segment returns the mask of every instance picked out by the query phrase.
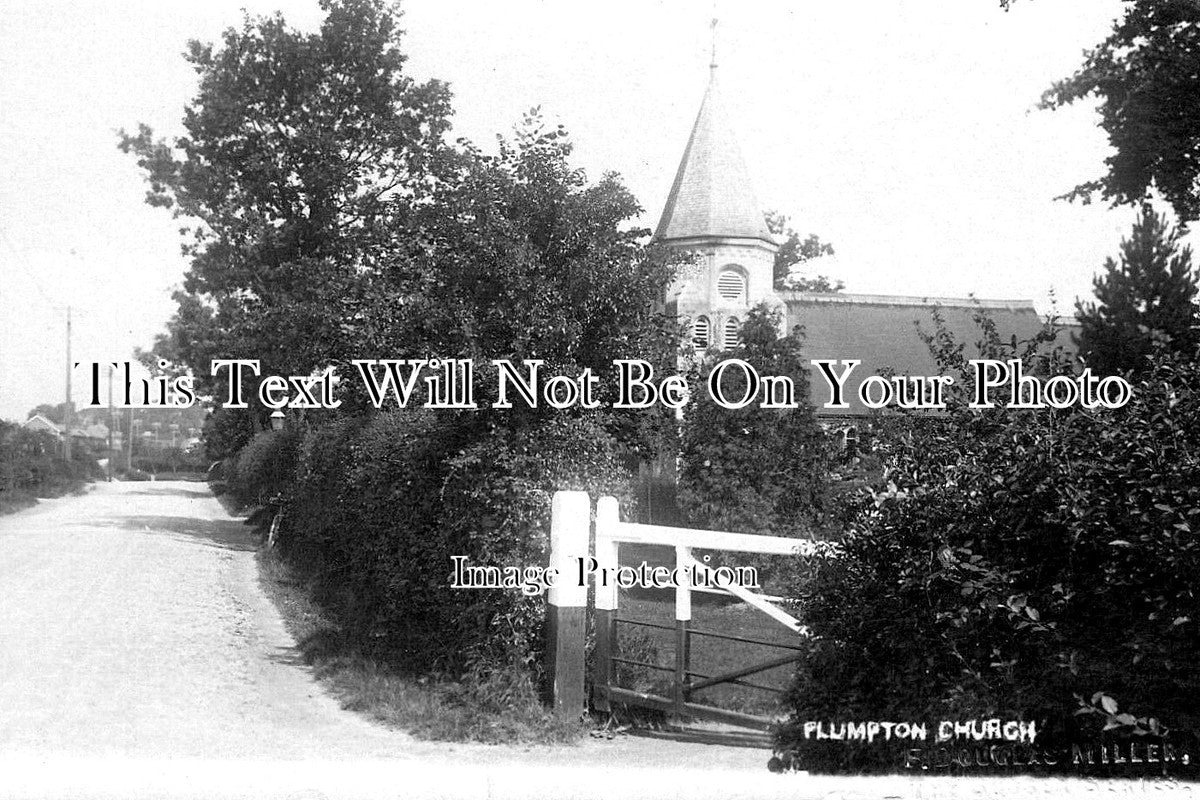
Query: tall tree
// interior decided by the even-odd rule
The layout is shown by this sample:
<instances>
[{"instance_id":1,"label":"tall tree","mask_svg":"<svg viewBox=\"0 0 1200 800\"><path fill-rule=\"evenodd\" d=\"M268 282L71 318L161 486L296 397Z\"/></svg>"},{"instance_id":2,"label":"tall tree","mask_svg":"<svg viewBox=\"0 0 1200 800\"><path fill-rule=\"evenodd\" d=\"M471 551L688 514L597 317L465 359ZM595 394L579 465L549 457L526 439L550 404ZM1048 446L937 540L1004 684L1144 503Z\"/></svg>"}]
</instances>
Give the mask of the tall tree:
<instances>
[{"instance_id":1,"label":"tall tree","mask_svg":"<svg viewBox=\"0 0 1200 800\"><path fill-rule=\"evenodd\" d=\"M821 240L816 233L803 238L791 227L789 217L777 211L766 211L765 216L769 232L783 239L775 256L773 272L774 283L777 288L822 292L839 292L845 287L841 281L831 281L826 275L800 276L790 274L795 266L820 257L834 255L833 245Z\"/></svg>"},{"instance_id":2,"label":"tall tree","mask_svg":"<svg viewBox=\"0 0 1200 800\"><path fill-rule=\"evenodd\" d=\"M43 403L30 410L25 418L30 418L39 414L58 424L62 424L66 417L68 410L67 402L55 404Z\"/></svg>"},{"instance_id":3,"label":"tall tree","mask_svg":"<svg viewBox=\"0 0 1200 800\"><path fill-rule=\"evenodd\" d=\"M826 507L828 444L811 405L807 365L802 356L800 331L779 337L780 313L761 304L750 311L737 346L731 350L710 355L701 368L683 418L679 499L681 508L690 525L750 533L796 535L817 520ZM715 366L731 358L743 359L761 375L784 376L793 381L795 408L786 409L760 408L761 395L743 409L728 409L715 404L705 387ZM726 397L737 399L747 390L744 374L734 368L720 376Z\"/></svg>"},{"instance_id":4,"label":"tall tree","mask_svg":"<svg viewBox=\"0 0 1200 800\"><path fill-rule=\"evenodd\" d=\"M303 374L343 355L359 338L373 280L389 262L413 205L426 193L439 165L450 112L448 88L435 80L420 84L404 73L397 8L383 0L321 0L327 16L317 33L306 34L289 27L280 15L245 20L224 33L219 48L191 41L186 57L199 75L199 91L185 112L184 134L168 144L143 124L135 134L121 133L120 148L135 155L150 185L147 203L168 208L191 224L184 249L191 262L167 336L155 349L191 368L203 386L213 357L263 359L265 370Z\"/></svg>"},{"instance_id":5,"label":"tall tree","mask_svg":"<svg viewBox=\"0 0 1200 800\"><path fill-rule=\"evenodd\" d=\"M1195 300L1197 293L1197 275L1192 266L1190 248L1179 244L1179 231L1145 204L1129 238L1121 242L1119 260L1107 259L1104 273L1094 279L1096 302L1077 302L1077 311L1082 327L1077 339L1080 354L1097 373L1140 372L1145 368L1156 339L1166 342L1172 350L1194 357L1200 338L1200 317Z\"/></svg>"},{"instance_id":6,"label":"tall tree","mask_svg":"<svg viewBox=\"0 0 1200 800\"><path fill-rule=\"evenodd\" d=\"M1124 16L1116 22L1111 35L1086 55L1082 67L1071 77L1053 85L1042 97L1041 107L1054 109L1093 95L1098 98L1101 123L1115 152L1107 159L1107 174L1079 185L1063 197L1088 202L1096 195L1115 204L1137 203L1147 198L1152 187L1158 189L1184 223L1200 218L1200 4L1192 0L1128 0Z\"/></svg>"},{"instance_id":7,"label":"tall tree","mask_svg":"<svg viewBox=\"0 0 1200 800\"><path fill-rule=\"evenodd\" d=\"M576 376L589 368L598 380L593 397L602 407L612 405L614 359L645 359L660 374L675 370L680 335L677 322L656 309L681 255L664 247L643 245L650 231L628 225L642 209L617 176L609 173L593 184L570 160L572 146L565 129L547 126L536 108L527 114L511 138L500 138L498 155L488 155L462 142L459 172L436 187L431 200L414 214L414 226L420 246L409 259L434 280L427 292L407 297L392 342L405 331L430 353L472 359L481 375L478 404L489 407L497 381L484 377L494 359L541 359L543 380L556 375ZM655 429L664 420L660 407L643 413L603 414L620 439L632 444L647 444L645 424L653 417ZM543 403L534 411L519 402L496 417L495 423L513 427L559 412Z\"/></svg>"}]
</instances>

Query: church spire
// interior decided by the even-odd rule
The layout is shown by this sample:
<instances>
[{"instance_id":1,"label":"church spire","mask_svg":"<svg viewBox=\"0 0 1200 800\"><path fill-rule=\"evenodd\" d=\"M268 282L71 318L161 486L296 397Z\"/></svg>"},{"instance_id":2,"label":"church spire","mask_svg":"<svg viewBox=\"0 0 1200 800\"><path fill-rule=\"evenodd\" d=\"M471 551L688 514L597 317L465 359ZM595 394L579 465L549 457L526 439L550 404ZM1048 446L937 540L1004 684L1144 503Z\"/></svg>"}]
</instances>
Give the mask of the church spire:
<instances>
[{"instance_id":1,"label":"church spire","mask_svg":"<svg viewBox=\"0 0 1200 800\"><path fill-rule=\"evenodd\" d=\"M738 144L727 121L718 86L716 64L716 17L710 25L713 31L709 84L680 163L655 235L656 240L689 244L720 239L758 240L772 248L778 247L767 228L761 207L757 200Z\"/></svg>"}]
</instances>

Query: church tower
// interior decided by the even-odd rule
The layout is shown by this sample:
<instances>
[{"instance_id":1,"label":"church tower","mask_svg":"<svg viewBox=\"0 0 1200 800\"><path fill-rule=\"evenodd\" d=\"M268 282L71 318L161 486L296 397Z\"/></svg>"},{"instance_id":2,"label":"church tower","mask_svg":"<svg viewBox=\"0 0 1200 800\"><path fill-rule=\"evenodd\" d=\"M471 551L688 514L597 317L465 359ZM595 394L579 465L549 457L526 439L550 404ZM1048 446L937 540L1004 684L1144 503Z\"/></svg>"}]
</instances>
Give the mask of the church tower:
<instances>
[{"instance_id":1,"label":"church tower","mask_svg":"<svg viewBox=\"0 0 1200 800\"><path fill-rule=\"evenodd\" d=\"M655 241L694 253L695 263L684 267L664 298L667 309L688 322L697 352L712 348L728 349L736 344L739 331L749 309L764 301L783 310L784 304L773 288L773 262L779 245L768 230L739 147L726 118L720 95L714 54L708 86L654 236Z\"/></svg>"}]
</instances>

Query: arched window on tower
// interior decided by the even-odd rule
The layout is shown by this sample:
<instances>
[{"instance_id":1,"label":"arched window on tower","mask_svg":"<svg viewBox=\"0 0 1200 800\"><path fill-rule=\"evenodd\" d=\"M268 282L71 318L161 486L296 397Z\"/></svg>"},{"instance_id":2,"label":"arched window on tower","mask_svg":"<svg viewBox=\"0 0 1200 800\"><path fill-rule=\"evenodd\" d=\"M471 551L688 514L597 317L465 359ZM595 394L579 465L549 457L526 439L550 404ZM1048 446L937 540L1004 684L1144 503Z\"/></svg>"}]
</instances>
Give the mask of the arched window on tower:
<instances>
[{"instance_id":1,"label":"arched window on tower","mask_svg":"<svg viewBox=\"0 0 1200 800\"><path fill-rule=\"evenodd\" d=\"M721 271L718 277L717 286L718 295L723 299L735 303L743 304L747 301L747 283L745 275L737 268L727 267Z\"/></svg>"},{"instance_id":2,"label":"arched window on tower","mask_svg":"<svg viewBox=\"0 0 1200 800\"><path fill-rule=\"evenodd\" d=\"M701 316L694 321L692 328L692 341L693 347L697 350L704 350L708 348L710 343L710 323L707 317Z\"/></svg>"},{"instance_id":3,"label":"arched window on tower","mask_svg":"<svg viewBox=\"0 0 1200 800\"><path fill-rule=\"evenodd\" d=\"M740 322L735 318L730 318L725 322L723 330L722 345L723 349L727 350L731 350L737 346L740 338Z\"/></svg>"}]
</instances>

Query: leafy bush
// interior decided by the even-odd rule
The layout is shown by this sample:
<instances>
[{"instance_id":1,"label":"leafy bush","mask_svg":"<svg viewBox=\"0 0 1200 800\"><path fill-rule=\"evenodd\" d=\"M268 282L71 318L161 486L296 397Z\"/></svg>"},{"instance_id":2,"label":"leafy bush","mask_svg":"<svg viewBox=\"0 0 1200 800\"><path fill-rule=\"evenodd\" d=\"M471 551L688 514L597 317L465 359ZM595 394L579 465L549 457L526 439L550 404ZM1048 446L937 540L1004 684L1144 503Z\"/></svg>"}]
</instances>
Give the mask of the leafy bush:
<instances>
[{"instance_id":1,"label":"leafy bush","mask_svg":"<svg viewBox=\"0 0 1200 800\"><path fill-rule=\"evenodd\" d=\"M300 437L295 431L286 429L278 431L266 431L253 438L237 455L234 469L235 477L229 484L237 501L243 505L262 505L274 497L286 493L290 488L295 473Z\"/></svg>"},{"instance_id":2,"label":"leafy bush","mask_svg":"<svg viewBox=\"0 0 1200 800\"><path fill-rule=\"evenodd\" d=\"M498 432L459 454L452 462L444 485L437 544L446 571L452 555L464 555L475 565L538 566L548 562L551 496L555 490L585 490L594 496L612 494L630 502L630 479L620 463L614 443L597 421L550 418L533 430ZM483 664L485 669L518 663L536 674L542 662L545 598L505 589L454 591L446 598L447 630L453 631L468 664Z\"/></svg>"},{"instance_id":3,"label":"leafy bush","mask_svg":"<svg viewBox=\"0 0 1200 800\"><path fill-rule=\"evenodd\" d=\"M185 450L179 448L165 449L155 450L145 454L135 455L132 460L134 469L143 472L160 474L195 473L204 473L211 464L199 449Z\"/></svg>"},{"instance_id":4,"label":"leafy bush","mask_svg":"<svg viewBox=\"0 0 1200 800\"><path fill-rule=\"evenodd\" d=\"M780 312L761 305L751 310L742 330L740 342L733 350L711 353L694 378L682 426L678 502L688 526L755 534L811 537L827 512L829 453L827 439L816 418L809 397L809 378L801 352L801 332L779 337ZM733 357L747 362L762 376L787 376L794 382L796 409L761 409L758 399L741 409L726 409L715 403L706 387L714 366ZM763 580L771 580L780 570L780 559L716 554L718 561L754 564ZM726 397L741 398L746 390L746 377L740 369L725 370L721 382Z\"/></svg>"},{"instance_id":5,"label":"leafy bush","mask_svg":"<svg viewBox=\"0 0 1200 800\"><path fill-rule=\"evenodd\" d=\"M99 469L94 459L81 447L77 447L70 461L60 455L62 445L48 433L28 430L12 423L0 422L0 492L37 497L55 497L78 489L83 483L99 476Z\"/></svg>"},{"instance_id":6,"label":"leafy bush","mask_svg":"<svg viewBox=\"0 0 1200 800\"><path fill-rule=\"evenodd\" d=\"M281 532L286 554L318 576L318 599L333 609L363 640L392 649L403 661L418 660L428 647L439 647L436 625L442 596L435 585L450 572L432 544L439 512L444 466L460 435L451 421L424 410L387 412L362 422L349 420L310 432L304 444L296 488ZM423 591L433 583L436 591Z\"/></svg>"},{"instance_id":7,"label":"leafy bush","mask_svg":"<svg viewBox=\"0 0 1200 800\"><path fill-rule=\"evenodd\" d=\"M546 563L551 493L558 488L625 494L626 480L612 441L599 424L576 420L550 420L522 432L500 429L480 434L458 419L419 409L381 414L364 423L347 420L306 434L279 541L287 559L314 580L318 599L352 629L365 647L413 670L481 675L518 668L536 680L542 645L545 600L509 590L451 590L452 556L463 555L474 565L535 566Z\"/></svg>"},{"instance_id":8,"label":"leafy bush","mask_svg":"<svg viewBox=\"0 0 1200 800\"><path fill-rule=\"evenodd\" d=\"M750 311L737 348L712 354L703 365L692 392L683 422L679 501L689 522L698 527L796 536L824 512L826 494L827 444L809 401L809 382L799 332L779 337L780 312L760 306ZM739 410L718 407L705 388L715 364L734 358L746 361L761 375L787 376L794 381L796 409L762 409L756 401ZM745 392L746 380L739 369L726 370L721 381L727 397L738 398Z\"/></svg>"},{"instance_id":9,"label":"leafy bush","mask_svg":"<svg viewBox=\"0 0 1200 800\"><path fill-rule=\"evenodd\" d=\"M213 410L203 421L202 436L206 457L212 461L218 461L231 457L248 444L253 437L248 409L229 409L220 407Z\"/></svg>"},{"instance_id":10,"label":"leafy bush","mask_svg":"<svg viewBox=\"0 0 1200 800\"><path fill-rule=\"evenodd\" d=\"M1114 410L969 411L956 401L944 417L904 419L876 444L886 466L882 485L862 499L843 543L844 557L821 564L808 590L804 620L816 636L789 693L790 722L778 733L780 747L797 752L805 768L881 768L889 757L882 749L803 740L800 727L805 720L964 719L990 717L1037 719L1067 735L1095 734L1103 724L1112 732L1148 734L1159 725L1182 731L1200 726L1200 639L1196 634L1200 608L1193 581L1200 569L1200 393L1200 369L1193 363L1161 355L1126 407ZM1105 699L1122 713L1094 713L1098 698Z\"/></svg>"}]
</instances>

